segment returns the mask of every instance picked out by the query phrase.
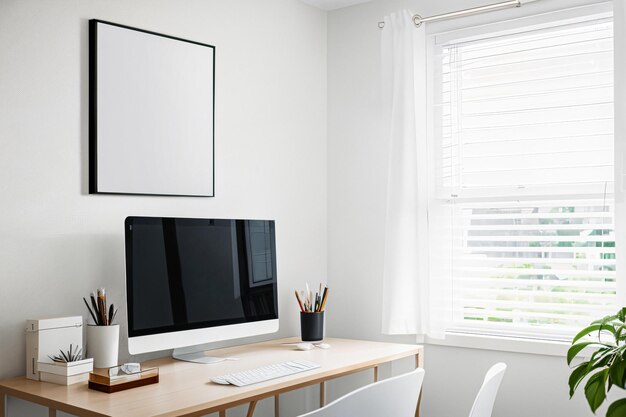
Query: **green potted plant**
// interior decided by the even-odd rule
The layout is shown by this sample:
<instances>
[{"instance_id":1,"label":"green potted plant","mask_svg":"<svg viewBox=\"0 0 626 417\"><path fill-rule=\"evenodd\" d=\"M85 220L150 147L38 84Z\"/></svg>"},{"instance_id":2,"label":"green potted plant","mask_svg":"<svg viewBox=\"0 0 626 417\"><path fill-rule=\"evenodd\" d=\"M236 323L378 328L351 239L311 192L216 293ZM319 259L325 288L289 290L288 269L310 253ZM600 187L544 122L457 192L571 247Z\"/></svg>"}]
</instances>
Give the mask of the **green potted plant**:
<instances>
[{"instance_id":1,"label":"green potted plant","mask_svg":"<svg viewBox=\"0 0 626 417\"><path fill-rule=\"evenodd\" d=\"M571 398L580 384L587 378L584 388L585 397L591 409L594 414L605 400L610 389L614 386L626 390L626 306L618 311L616 315L611 315L595 321L578 333L573 339L567 354L567 363L571 366L573 359L585 348L593 350L588 360L574 366L569 379L569 392ZM606 417L626 417L626 398L615 400L608 408Z\"/></svg>"},{"instance_id":2,"label":"green potted plant","mask_svg":"<svg viewBox=\"0 0 626 417\"><path fill-rule=\"evenodd\" d=\"M69 385L87 380L89 372L93 371L93 358L84 359L82 355L82 348L70 344L69 350L59 349L59 354L52 354L47 356L50 361L38 362L39 380L45 382L49 382L64 385Z\"/></svg>"}]
</instances>

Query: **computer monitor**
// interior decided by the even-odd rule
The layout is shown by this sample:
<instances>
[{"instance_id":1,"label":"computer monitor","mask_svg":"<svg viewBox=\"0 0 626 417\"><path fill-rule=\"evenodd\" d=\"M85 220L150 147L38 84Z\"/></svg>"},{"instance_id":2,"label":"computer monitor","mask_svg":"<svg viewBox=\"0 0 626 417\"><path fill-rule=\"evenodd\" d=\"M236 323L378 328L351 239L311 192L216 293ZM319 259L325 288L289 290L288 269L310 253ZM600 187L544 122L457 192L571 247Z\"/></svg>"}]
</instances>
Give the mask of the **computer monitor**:
<instances>
[{"instance_id":1,"label":"computer monitor","mask_svg":"<svg viewBox=\"0 0 626 417\"><path fill-rule=\"evenodd\" d=\"M278 328L278 310L276 264L275 223L270 220L205 219L146 217L128 217L125 223L126 279L129 353L134 354L198 345L218 341L276 332ZM206 362L212 361L201 353L181 356L173 355L179 359Z\"/></svg>"}]
</instances>

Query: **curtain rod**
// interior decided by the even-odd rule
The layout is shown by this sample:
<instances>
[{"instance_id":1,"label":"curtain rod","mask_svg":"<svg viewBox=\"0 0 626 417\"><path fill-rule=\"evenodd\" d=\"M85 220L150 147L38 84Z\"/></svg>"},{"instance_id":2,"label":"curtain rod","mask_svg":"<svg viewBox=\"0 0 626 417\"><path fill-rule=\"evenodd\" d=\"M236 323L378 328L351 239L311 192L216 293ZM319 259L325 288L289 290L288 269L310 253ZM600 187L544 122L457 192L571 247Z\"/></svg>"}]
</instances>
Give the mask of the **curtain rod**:
<instances>
[{"instance_id":1,"label":"curtain rod","mask_svg":"<svg viewBox=\"0 0 626 417\"><path fill-rule=\"evenodd\" d=\"M499 10L512 7L521 7L521 0L511 0L503 2L470 8L442 14L426 17L422 17L417 14L412 16L412 19L416 27L420 27L423 22L435 21L470 15ZM378 28L382 29L385 25L384 21L378 21Z\"/></svg>"}]
</instances>

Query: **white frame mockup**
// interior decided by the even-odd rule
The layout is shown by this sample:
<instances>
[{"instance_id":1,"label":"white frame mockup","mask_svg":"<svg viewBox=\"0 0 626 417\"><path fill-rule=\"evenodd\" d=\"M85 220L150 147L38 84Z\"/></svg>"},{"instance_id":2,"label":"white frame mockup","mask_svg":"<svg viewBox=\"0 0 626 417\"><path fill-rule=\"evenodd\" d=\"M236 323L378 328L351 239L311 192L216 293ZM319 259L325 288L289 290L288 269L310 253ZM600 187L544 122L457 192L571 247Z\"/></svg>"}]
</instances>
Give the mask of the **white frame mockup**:
<instances>
[{"instance_id":1,"label":"white frame mockup","mask_svg":"<svg viewBox=\"0 0 626 417\"><path fill-rule=\"evenodd\" d=\"M215 47L201 43L117 24L94 19L89 22L90 97L89 148L90 170L89 193L197 196L214 197L214 131Z\"/></svg>"}]
</instances>

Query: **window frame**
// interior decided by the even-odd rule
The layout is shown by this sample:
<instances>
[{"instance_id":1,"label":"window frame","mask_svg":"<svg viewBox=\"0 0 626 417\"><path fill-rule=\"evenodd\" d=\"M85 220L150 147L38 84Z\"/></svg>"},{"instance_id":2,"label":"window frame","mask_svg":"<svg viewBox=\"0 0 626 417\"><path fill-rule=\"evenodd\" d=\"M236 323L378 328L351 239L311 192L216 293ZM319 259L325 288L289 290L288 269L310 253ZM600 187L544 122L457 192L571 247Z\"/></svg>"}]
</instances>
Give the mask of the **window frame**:
<instances>
[{"instance_id":1,"label":"window frame","mask_svg":"<svg viewBox=\"0 0 626 417\"><path fill-rule=\"evenodd\" d=\"M595 18L613 18L612 4L608 2L577 7L522 17L516 19L462 28L463 19L458 19L457 28L445 31L437 31L437 25L428 33L426 46L427 60L427 145L429 188L429 218L439 205L444 204L446 199L456 199L460 202L467 200L480 201L480 197L470 192L464 192L463 196L453 195L436 195L438 189L432 186L437 174L434 162L436 156L434 122L436 115L434 110L435 98L432 86L436 79L433 57L435 52L436 44L456 39L475 40L493 37L495 33L510 34L524 32L531 26L538 28L555 26L555 22L563 23L568 22L574 23L589 20L591 15ZM564 355L568 347L569 332L556 335L552 332L539 332L534 336L527 333L516 336L509 332L500 334L492 332L450 327L444 328L445 340L426 336L422 340L430 344L484 348L514 352L541 353L552 355ZM504 198L514 196L524 199L537 194L534 189L520 189L510 194L497 194ZM616 303L623 304L625 294L619 289L625 285L617 285ZM614 220L617 216L619 207L617 202L611 202L614 206ZM598 197L592 189L588 189L589 197ZM615 219L616 247L619 230ZM618 186L618 177L614 175L614 186ZM614 155L618 154L618 146L614 147ZM567 196L560 195L559 200ZM616 188L615 197L619 194ZM575 194L579 199L580 193ZM614 163L616 171L618 165Z\"/></svg>"}]
</instances>

